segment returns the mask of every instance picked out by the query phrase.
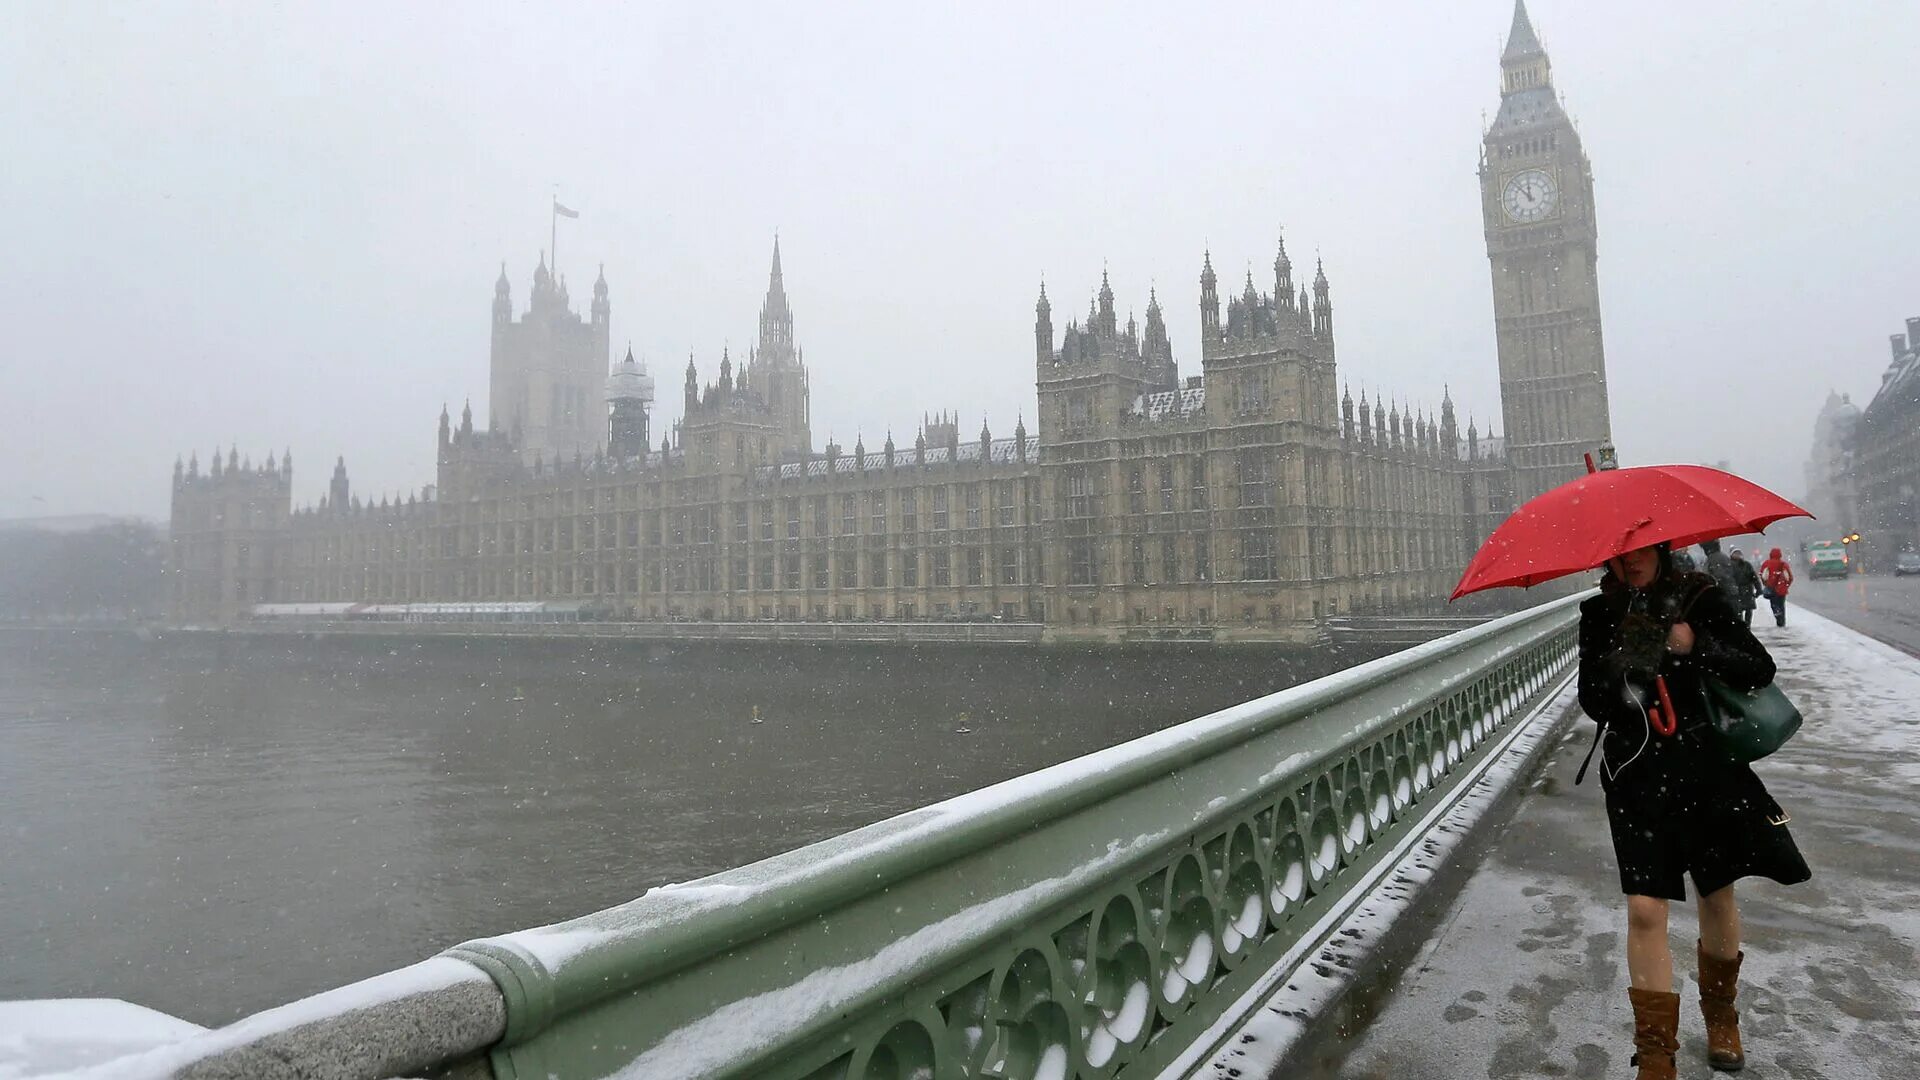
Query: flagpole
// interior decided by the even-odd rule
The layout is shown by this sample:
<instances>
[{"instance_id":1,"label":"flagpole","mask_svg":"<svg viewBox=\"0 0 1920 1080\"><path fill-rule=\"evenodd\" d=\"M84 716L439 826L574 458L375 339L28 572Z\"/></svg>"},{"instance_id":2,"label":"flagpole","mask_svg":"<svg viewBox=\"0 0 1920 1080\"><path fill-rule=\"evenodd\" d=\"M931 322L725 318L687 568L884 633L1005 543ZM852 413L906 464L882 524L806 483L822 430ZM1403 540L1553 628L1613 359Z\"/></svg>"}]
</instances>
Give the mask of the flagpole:
<instances>
[{"instance_id":1,"label":"flagpole","mask_svg":"<svg viewBox=\"0 0 1920 1080\"><path fill-rule=\"evenodd\" d=\"M551 198L550 221L550 255L553 263L552 270L553 278L557 283L558 277L557 240L557 194Z\"/></svg>"}]
</instances>

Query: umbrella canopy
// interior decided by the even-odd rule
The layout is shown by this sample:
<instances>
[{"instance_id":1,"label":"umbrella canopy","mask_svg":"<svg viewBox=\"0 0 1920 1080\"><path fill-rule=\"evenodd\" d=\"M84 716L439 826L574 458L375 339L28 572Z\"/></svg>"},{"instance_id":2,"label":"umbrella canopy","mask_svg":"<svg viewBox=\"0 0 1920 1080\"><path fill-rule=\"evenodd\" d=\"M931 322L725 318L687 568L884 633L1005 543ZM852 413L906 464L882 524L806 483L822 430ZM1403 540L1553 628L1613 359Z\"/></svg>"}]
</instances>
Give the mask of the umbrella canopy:
<instances>
[{"instance_id":1,"label":"umbrella canopy","mask_svg":"<svg viewBox=\"0 0 1920 1080\"><path fill-rule=\"evenodd\" d=\"M1528 501L1495 530L1470 562L1451 598L1501 586L1527 586L1595 568L1625 552L1667 541L1677 547L1726 536L1757 532L1780 519L1813 516L1802 508L1746 480L1720 470L1694 465L1663 465L1592 472Z\"/></svg>"}]
</instances>

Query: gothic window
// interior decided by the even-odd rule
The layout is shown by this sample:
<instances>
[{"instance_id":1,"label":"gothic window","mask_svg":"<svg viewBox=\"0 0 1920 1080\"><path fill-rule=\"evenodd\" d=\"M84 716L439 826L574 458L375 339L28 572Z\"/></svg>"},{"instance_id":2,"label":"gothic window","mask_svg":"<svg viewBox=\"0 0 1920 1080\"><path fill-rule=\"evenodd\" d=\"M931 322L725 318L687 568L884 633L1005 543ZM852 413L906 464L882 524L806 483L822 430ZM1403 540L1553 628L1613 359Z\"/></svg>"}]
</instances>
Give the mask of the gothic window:
<instances>
[{"instance_id":1,"label":"gothic window","mask_svg":"<svg viewBox=\"0 0 1920 1080\"><path fill-rule=\"evenodd\" d=\"M870 511L870 532L876 536L884 535L886 531L887 496L885 491L874 491L869 495Z\"/></svg>"},{"instance_id":2,"label":"gothic window","mask_svg":"<svg viewBox=\"0 0 1920 1080\"><path fill-rule=\"evenodd\" d=\"M931 527L936 531L948 529L948 490L945 484L932 488L932 496Z\"/></svg>"},{"instance_id":3,"label":"gothic window","mask_svg":"<svg viewBox=\"0 0 1920 1080\"><path fill-rule=\"evenodd\" d=\"M824 590L830 587L828 556L824 554L816 554L811 556L812 568L812 588L820 590Z\"/></svg>"},{"instance_id":4,"label":"gothic window","mask_svg":"<svg viewBox=\"0 0 1920 1080\"><path fill-rule=\"evenodd\" d=\"M1013 481L996 481L994 485L995 507L995 524L1003 527L1013 525L1015 506Z\"/></svg>"},{"instance_id":5,"label":"gothic window","mask_svg":"<svg viewBox=\"0 0 1920 1080\"><path fill-rule=\"evenodd\" d=\"M901 491L901 516L903 533L911 534L917 531L918 527L917 509L918 499L918 491L913 489L909 489Z\"/></svg>"},{"instance_id":6,"label":"gothic window","mask_svg":"<svg viewBox=\"0 0 1920 1080\"><path fill-rule=\"evenodd\" d=\"M872 551L868 557L868 586L876 588L883 588L887 586L887 572L888 560L886 551Z\"/></svg>"},{"instance_id":7,"label":"gothic window","mask_svg":"<svg viewBox=\"0 0 1920 1080\"><path fill-rule=\"evenodd\" d=\"M844 493L841 498L841 534L848 535L857 533L857 517L856 496L851 493Z\"/></svg>"},{"instance_id":8,"label":"gothic window","mask_svg":"<svg viewBox=\"0 0 1920 1080\"><path fill-rule=\"evenodd\" d=\"M932 584L936 587L946 587L951 585L951 572L950 551L943 549L938 549L932 553L933 567L932 573L933 577Z\"/></svg>"},{"instance_id":9,"label":"gothic window","mask_svg":"<svg viewBox=\"0 0 1920 1080\"><path fill-rule=\"evenodd\" d=\"M835 561L837 568L837 576L838 587L844 589L852 589L858 586L857 572L858 568L856 553L850 550L838 553Z\"/></svg>"},{"instance_id":10,"label":"gothic window","mask_svg":"<svg viewBox=\"0 0 1920 1080\"><path fill-rule=\"evenodd\" d=\"M1261 449L1247 449L1239 452L1235 463L1239 506L1245 508L1271 507L1273 503L1273 462L1269 453Z\"/></svg>"},{"instance_id":11,"label":"gothic window","mask_svg":"<svg viewBox=\"0 0 1920 1080\"><path fill-rule=\"evenodd\" d=\"M774 540L775 518L774 505L769 501L760 503L759 511L760 519L759 538L764 541Z\"/></svg>"},{"instance_id":12,"label":"gothic window","mask_svg":"<svg viewBox=\"0 0 1920 1080\"><path fill-rule=\"evenodd\" d=\"M1174 467L1172 461L1164 461L1159 468L1160 488L1160 511L1164 513L1172 513L1175 508L1175 492Z\"/></svg>"},{"instance_id":13,"label":"gothic window","mask_svg":"<svg viewBox=\"0 0 1920 1080\"><path fill-rule=\"evenodd\" d=\"M901 586L905 588L919 588L920 564L919 553L915 551L907 551L902 553L902 559L900 564L901 580ZM903 617L911 618L910 613Z\"/></svg>"},{"instance_id":14,"label":"gothic window","mask_svg":"<svg viewBox=\"0 0 1920 1080\"><path fill-rule=\"evenodd\" d=\"M1091 399L1085 392L1077 392L1069 395L1067 406L1067 429L1072 430L1080 430L1091 426Z\"/></svg>"},{"instance_id":15,"label":"gothic window","mask_svg":"<svg viewBox=\"0 0 1920 1080\"><path fill-rule=\"evenodd\" d=\"M975 547L966 548L967 584L971 586L985 585L984 557L982 549Z\"/></svg>"},{"instance_id":16,"label":"gothic window","mask_svg":"<svg viewBox=\"0 0 1920 1080\"><path fill-rule=\"evenodd\" d=\"M743 555L736 555L731 558L730 569L731 578L727 584L730 589L737 590L743 590L750 587L750 582L747 557Z\"/></svg>"},{"instance_id":17,"label":"gothic window","mask_svg":"<svg viewBox=\"0 0 1920 1080\"><path fill-rule=\"evenodd\" d=\"M1069 585L1091 585L1096 584L1095 568L1094 541L1086 537L1069 538Z\"/></svg>"},{"instance_id":18,"label":"gothic window","mask_svg":"<svg viewBox=\"0 0 1920 1080\"><path fill-rule=\"evenodd\" d=\"M1179 580L1179 566L1177 540L1173 537L1167 537L1162 540L1161 563L1161 582L1174 582Z\"/></svg>"},{"instance_id":19,"label":"gothic window","mask_svg":"<svg viewBox=\"0 0 1920 1080\"><path fill-rule=\"evenodd\" d=\"M746 542L749 538L749 509L746 503L737 503L732 506L733 526L733 540L737 542Z\"/></svg>"},{"instance_id":20,"label":"gothic window","mask_svg":"<svg viewBox=\"0 0 1920 1080\"><path fill-rule=\"evenodd\" d=\"M801 577L800 556L796 553L789 553L782 556L783 587L788 590L799 590L801 586Z\"/></svg>"},{"instance_id":21,"label":"gothic window","mask_svg":"<svg viewBox=\"0 0 1920 1080\"><path fill-rule=\"evenodd\" d=\"M770 590L774 588L774 560L772 556L760 556L756 561L756 586L762 590Z\"/></svg>"},{"instance_id":22,"label":"gothic window","mask_svg":"<svg viewBox=\"0 0 1920 1080\"><path fill-rule=\"evenodd\" d=\"M813 536L822 537L829 535L830 522L827 497L823 495L813 496L811 509L814 527Z\"/></svg>"},{"instance_id":23,"label":"gothic window","mask_svg":"<svg viewBox=\"0 0 1920 1080\"><path fill-rule=\"evenodd\" d=\"M1144 513L1144 464L1135 463L1128 468L1128 512L1132 514Z\"/></svg>"},{"instance_id":24,"label":"gothic window","mask_svg":"<svg viewBox=\"0 0 1920 1080\"><path fill-rule=\"evenodd\" d=\"M1203 582L1211 580L1210 551L1207 533L1196 534L1194 548L1195 580Z\"/></svg>"},{"instance_id":25,"label":"gothic window","mask_svg":"<svg viewBox=\"0 0 1920 1080\"><path fill-rule=\"evenodd\" d=\"M1138 537L1131 539L1130 562L1130 581L1135 584L1145 584L1147 576L1147 564L1145 539Z\"/></svg>"},{"instance_id":26,"label":"gothic window","mask_svg":"<svg viewBox=\"0 0 1920 1080\"><path fill-rule=\"evenodd\" d=\"M1085 518L1091 516L1090 488L1088 475L1085 466L1074 466L1067 471L1067 506L1065 516L1069 518Z\"/></svg>"},{"instance_id":27,"label":"gothic window","mask_svg":"<svg viewBox=\"0 0 1920 1080\"><path fill-rule=\"evenodd\" d=\"M1209 504L1205 457L1196 457L1192 464L1192 504L1194 510L1207 510Z\"/></svg>"},{"instance_id":28,"label":"gothic window","mask_svg":"<svg viewBox=\"0 0 1920 1080\"><path fill-rule=\"evenodd\" d=\"M669 542L676 545L684 544L686 540L688 520L688 513L684 510L676 510L671 513Z\"/></svg>"},{"instance_id":29,"label":"gothic window","mask_svg":"<svg viewBox=\"0 0 1920 1080\"><path fill-rule=\"evenodd\" d=\"M980 485L976 484L968 484L965 488L965 513L966 527L970 529L978 528L982 526L981 497Z\"/></svg>"},{"instance_id":30,"label":"gothic window","mask_svg":"<svg viewBox=\"0 0 1920 1080\"><path fill-rule=\"evenodd\" d=\"M1012 585L1017 584L1019 579L1017 549L1011 546L999 548L1000 581L1001 585Z\"/></svg>"},{"instance_id":31,"label":"gothic window","mask_svg":"<svg viewBox=\"0 0 1920 1080\"><path fill-rule=\"evenodd\" d=\"M1276 577L1272 530L1261 528L1243 530L1241 538L1241 551L1244 579L1249 580L1270 580Z\"/></svg>"}]
</instances>

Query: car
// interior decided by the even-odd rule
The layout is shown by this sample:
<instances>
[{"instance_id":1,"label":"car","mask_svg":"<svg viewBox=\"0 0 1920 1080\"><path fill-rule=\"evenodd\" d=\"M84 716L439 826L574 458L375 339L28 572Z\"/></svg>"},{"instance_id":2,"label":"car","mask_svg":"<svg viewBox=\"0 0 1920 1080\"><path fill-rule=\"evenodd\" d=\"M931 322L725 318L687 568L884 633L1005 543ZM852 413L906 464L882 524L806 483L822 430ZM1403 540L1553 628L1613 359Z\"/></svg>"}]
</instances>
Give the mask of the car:
<instances>
[{"instance_id":1,"label":"car","mask_svg":"<svg viewBox=\"0 0 1920 1080\"><path fill-rule=\"evenodd\" d=\"M1904 576L1908 574L1920 574L1920 552L1907 551L1898 553L1895 560L1893 571L1895 576Z\"/></svg>"},{"instance_id":2,"label":"car","mask_svg":"<svg viewBox=\"0 0 1920 1080\"><path fill-rule=\"evenodd\" d=\"M1846 578L1851 570L1849 557L1843 544L1838 541L1816 541L1807 545L1807 577L1814 580L1825 578Z\"/></svg>"}]
</instances>

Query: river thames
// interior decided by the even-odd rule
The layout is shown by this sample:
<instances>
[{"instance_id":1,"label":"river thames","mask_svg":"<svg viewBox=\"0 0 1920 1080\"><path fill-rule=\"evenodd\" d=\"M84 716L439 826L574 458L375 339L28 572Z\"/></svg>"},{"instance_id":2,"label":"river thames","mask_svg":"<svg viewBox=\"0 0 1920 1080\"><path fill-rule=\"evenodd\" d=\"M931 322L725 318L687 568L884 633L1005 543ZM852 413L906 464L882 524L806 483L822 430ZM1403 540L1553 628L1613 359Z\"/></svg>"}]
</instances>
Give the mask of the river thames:
<instances>
[{"instance_id":1,"label":"river thames","mask_svg":"<svg viewBox=\"0 0 1920 1080\"><path fill-rule=\"evenodd\" d=\"M465 939L548 923L628 900L651 888L750 861L1155 730L1359 661L1361 653L1192 649L1119 652L983 649L594 646L576 642L311 642L150 645L120 637L0 631L0 998L118 996L208 1025L411 962Z\"/></svg>"}]
</instances>

